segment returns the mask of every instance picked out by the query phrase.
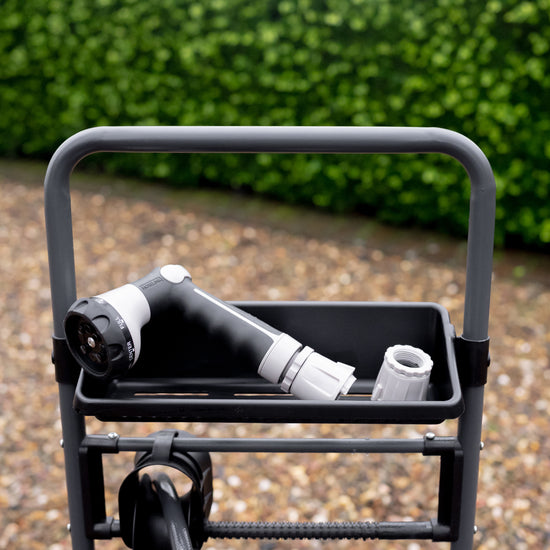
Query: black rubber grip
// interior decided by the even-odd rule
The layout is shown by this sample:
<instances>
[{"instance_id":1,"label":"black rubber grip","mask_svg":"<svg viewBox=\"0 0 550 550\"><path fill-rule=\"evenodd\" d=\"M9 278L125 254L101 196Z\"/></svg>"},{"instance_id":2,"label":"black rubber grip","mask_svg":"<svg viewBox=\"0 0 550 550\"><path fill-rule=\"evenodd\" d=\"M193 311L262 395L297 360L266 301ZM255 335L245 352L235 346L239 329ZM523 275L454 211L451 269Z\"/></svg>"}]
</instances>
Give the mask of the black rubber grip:
<instances>
[{"instance_id":1,"label":"black rubber grip","mask_svg":"<svg viewBox=\"0 0 550 550\"><path fill-rule=\"evenodd\" d=\"M171 308L176 308L181 315L183 331L186 324L202 327L212 345L223 346L231 355L251 364L257 369L270 347L281 332L249 314L213 296L196 286L188 276L180 283L170 282L163 278L158 268L133 284L143 292L150 306L152 320L158 314Z\"/></svg>"},{"instance_id":2,"label":"black rubber grip","mask_svg":"<svg viewBox=\"0 0 550 550\"><path fill-rule=\"evenodd\" d=\"M215 522L205 521L205 534L211 538L228 538L237 539L242 538L265 539L361 539L432 539L434 528L431 521L417 522L310 522L293 523L289 522Z\"/></svg>"},{"instance_id":3,"label":"black rubber grip","mask_svg":"<svg viewBox=\"0 0 550 550\"><path fill-rule=\"evenodd\" d=\"M186 322L200 326L209 337L212 343L225 346L231 354L249 362L257 369L271 346L281 332L249 314L207 293L195 285L189 278L182 283L174 286L173 296L177 295L177 301L180 305L180 310Z\"/></svg>"}]
</instances>

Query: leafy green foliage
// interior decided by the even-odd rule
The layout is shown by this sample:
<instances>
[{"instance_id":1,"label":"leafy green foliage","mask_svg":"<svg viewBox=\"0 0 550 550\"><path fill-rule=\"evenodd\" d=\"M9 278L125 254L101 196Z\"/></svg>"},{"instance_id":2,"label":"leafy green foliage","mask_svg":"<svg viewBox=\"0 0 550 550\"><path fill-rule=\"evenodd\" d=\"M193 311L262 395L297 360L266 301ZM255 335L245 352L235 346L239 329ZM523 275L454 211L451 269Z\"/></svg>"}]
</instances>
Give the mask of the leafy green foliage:
<instances>
[{"instance_id":1,"label":"leafy green foliage","mask_svg":"<svg viewBox=\"0 0 550 550\"><path fill-rule=\"evenodd\" d=\"M497 240L546 247L550 242L550 0L472 2L465 0L351 0L343 3L337 0L207 0L199 1L77 0L3 0L0 6L0 154L47 156L66 138L85 127L103 125L350 125L440 126L459 131L477 142L491 161L498 183ZM195 185L204 179L226 186L249 189L295 202L305 202L329 209L366 211L392 223L417 223L464 234L467 229L468 180L461 166L437 156L189 155L97 155L90 161L108 169L166 179L180 185Z\"/></svg>"}]
</instances>

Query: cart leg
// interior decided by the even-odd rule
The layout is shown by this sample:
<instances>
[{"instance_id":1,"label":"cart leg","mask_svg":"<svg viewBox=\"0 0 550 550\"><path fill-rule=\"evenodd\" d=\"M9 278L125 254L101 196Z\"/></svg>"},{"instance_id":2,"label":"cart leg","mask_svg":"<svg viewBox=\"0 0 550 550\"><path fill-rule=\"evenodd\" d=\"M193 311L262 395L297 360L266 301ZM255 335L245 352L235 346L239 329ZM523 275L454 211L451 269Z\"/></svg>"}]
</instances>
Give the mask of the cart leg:
<instances>
[{"instance_id":1,"label":"cart leg","mask_svg":"<svg viewBox=\"0 0 550 550\"><path fill-rule=\"evenodd\" d=\"M70 518L72 546L74 550L93 550L94 542L86 536L83 503L81 492L81 480L79 454L80 445L85 435L85 426L83 418L74 412L73 405L75 386L69 383L59 383L60 410L61 414L67 490L68 490L69 518Z\"/></svg>"},{"instance_id":2,"label":"cart leg","mask_svg":"<svg viewBox=\"0 0 550 550\"><path fill-rule=\"evenodd\" d=\"M464 467L459 534L458 540L451 544L451 550L471 550L473 546L479 463L484 392L484 386L463 388L463 395L465 403L465 411L459 421L458 437L463 449L464 457Z\"/></svg>"}]
</instances>

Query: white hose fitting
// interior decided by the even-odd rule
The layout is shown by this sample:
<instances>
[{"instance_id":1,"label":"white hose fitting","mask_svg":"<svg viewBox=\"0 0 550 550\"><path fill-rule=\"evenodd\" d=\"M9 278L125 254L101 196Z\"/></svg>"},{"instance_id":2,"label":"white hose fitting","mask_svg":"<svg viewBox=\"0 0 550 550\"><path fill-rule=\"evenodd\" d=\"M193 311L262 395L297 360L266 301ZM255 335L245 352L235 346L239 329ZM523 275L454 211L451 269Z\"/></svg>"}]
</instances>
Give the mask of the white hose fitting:
<instances>
[{"instance_id":1,"label":"white hose fitting","mask_svg":"<svg viewBox=\"0 0 550 550\"><path fill-rule=\"evenodd\" d=\"M335 400L341 395L346 395L356 379L353 375L354 367L328 359L307 346L302 347L298 341L286 334L281 334L264 358L258 370L260 375L275 384L279 384L282 390L300 399L319 400Z\"/></svg>"},{"instance_id":2,"label":"white hose fitting","mask_svg":"<svg viewBox=\"0 0 550 550\"><path fill-rule=\"evenodd\" d=\"M324 400L335 400L341 395L347 394L356 379L353 375L354 368L341 362L335 362L307 347L297 355L293 365L289 368L281 385L282 389L291 393L301 399Z\"/></svg>"},{"instance_id":3,"label":"white hose fitting","mask_svg":"<svg viewBox=\"0 0 550 550\"><path fill-rule=\"evenodd\" d=\"M420 349L407 345L395 345L386 350L383 363L376 380L371 398L374 402L378 400L393 401L416 401L425 400L427 393L433 362L429 355Z\"/></svg>"}]
</instances>

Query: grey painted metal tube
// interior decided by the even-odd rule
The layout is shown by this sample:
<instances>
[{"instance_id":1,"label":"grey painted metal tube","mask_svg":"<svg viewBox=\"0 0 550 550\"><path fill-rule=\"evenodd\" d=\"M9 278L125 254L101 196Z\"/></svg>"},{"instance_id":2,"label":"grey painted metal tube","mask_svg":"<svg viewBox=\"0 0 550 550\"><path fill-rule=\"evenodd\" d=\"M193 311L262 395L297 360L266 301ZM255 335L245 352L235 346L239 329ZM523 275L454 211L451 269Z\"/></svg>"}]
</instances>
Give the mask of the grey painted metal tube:
<instances>
[{"instance_id":1,"label":"grey painted metal tube","mask_svg":"<svg viewBox=\"0 0 550 550\"><path fill-rule=\"evenodd\" d=\"M345 453L423 453L425 449L425 439L311 439L307 438L297 439L279 439L259 438L255 439L239 438L184 438L183 440L175 439L172 447L180 452L196 452L200 451L215 452L242 452L317 453L338 452ZM154 446L155 438L142 438L120 437L117 442L117 452L150 452ZM102 436L92 436L86 438L85 445L93 448L96 441L101 449L103 441Z\"/></svg>"},{"instance_id":2,"label":"grey painted metal tube","mask_svg":"<svg viewBox=\"0 0 550 550\"><path fill-rule=\"evenodd\" d=\"M461 443L464 454L464 461L461 514L459 527L458 540L451 545L451 550L471 550L473 544L479 470L484 390L484 386L463 388L463 398L465 402L465 411L459 420L458 438Z\"/></svg>"},{"instance_id":3,"label":"grey painted metal tube","mask_svg":"<svg viewBox=\"0 0 550 550\"><path fill-rule=\"evenodd\" d=\"M79 488L81 480L79 457L80 442L85 438L85 428L83 420L73 409L72 405L74 397L74 385L65 383L59 383L59 391L60 407L62 418L63 448L65 461L65 472L67 488ZM70 530L74 548L80 550L92 550L94 546L93 540L88 538L85 531L85 514L82 502L82 496L80 490L68 490L68 501L70 521Z\"/></svg>"},{"instance_id":4,"label":"grey painted metal tube","mask_svg":"<svg viewBox=\"0 0 550 550\"><path fill-rule=\"evenodd\" d=\"M75 299L74 258L72 244L69 180L72 170L82 158L97 152L170 152L189 153L224 152L247 153L267 152L278 153L440 153L453 157L463 165L470 177L471 187L469 232L472 237L468 242L467 286L465 299L464 338L481 341L487 337L493 248L495 205L495 181L489 162L476 144L459 133L439 128L355 127L152 127L98 127L79 132L64 142L53 155L47 171L45 181L46 218L54 310L54 328L56 336L63 336L62 320L67 309Z\"/></svg>"}]
</instances>

